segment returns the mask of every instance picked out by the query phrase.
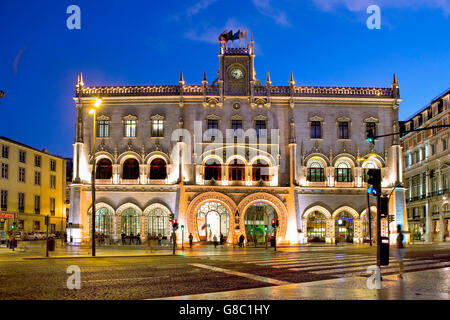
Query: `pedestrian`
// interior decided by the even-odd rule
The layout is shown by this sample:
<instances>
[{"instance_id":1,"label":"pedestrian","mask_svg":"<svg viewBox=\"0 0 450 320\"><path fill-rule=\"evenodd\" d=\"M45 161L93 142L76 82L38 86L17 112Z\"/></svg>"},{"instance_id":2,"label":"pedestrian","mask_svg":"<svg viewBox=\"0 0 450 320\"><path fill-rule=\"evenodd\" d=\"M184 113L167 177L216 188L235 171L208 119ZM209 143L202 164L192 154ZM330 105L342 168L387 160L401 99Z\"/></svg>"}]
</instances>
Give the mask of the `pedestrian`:
<instances>
[{"instance_id":1,"label":"pedestrian","mask_svg":"<svg viewBox=\"0 0 450 320\"><path fill-rule=\"evenodd\" d=\"M254 239L254 244L256 248L257 245L257 238L255 233L254 237L253 241Z\"/></svg>"},{"instance_id":2,"label":"pedestrian","mask_svg":"<svg viewBox=\"0 0 450 320\"><path fill-rule=\"evenodd\" d=\"M217 247L218 244L217 237L215 234L213 237L213 242L215 247Z\"/></svg>"},{"instance_id":3,"label":"pedestrian","mask_svg":"<svg viewBox=\"0 0 450 320\"><path fill-rule=\"evenodd\" d=\"M158 237L158 245L161 246L162 244L162 236L159 232Z\"/></svg>"},{"instance_id":4,"label":"pedestrian","mask_svg":"<svg viewBox=\"0 0 450 320\"><path fill-rule=\"evenodd\" d=\"M67 244L67 234L65 231L63 236L64 238L64 244Z\"/></svg>"},{"instance_id":5,"label":"pedestrian","mask_svg":"<svg viewBox=\"0 0 450 320\"><path fill-rule=\"evenodd\" d=\"M130 245L133 243L134 235L131 231L130 236Z\"/></svg>"},{"instance_id":6,"label":"pedestrian","mask_svg":"<svg viewBox=\"0 0 450 320\"><path fill-rule=\"evenodd\" d=\"M224 238L221 232L220 235L220 245L222 245L224 241Z\"/></svg>"},{"instance_id":7,"label":"pedestrian","mask_svg":"<svg viewBox=\"0 0 450 320\"><path fill-rule=\"evenodd\" d=\"M73 242L73 237L71 234L70 239L70 243L72 246Z\"/></svg>"},{"instance_id":8,"label":"pedestrian","mask_svg":"<svg viewBox=\"0 0 450 320\"><path fill-rule=\"evenodd\" d=\"M192 233L190 233L189 238L189 245L191 249L192 247L193 241L193 237Z\"/></svg>"},{"instance_id":9,"label":"pedestrian","mask_svg":"<svg viewBox=\"0 0 450 320\"><path fill-rule=\"evenodd\" d=\"M239 247L243 247L245 238L243 234L241 234L239 238Z\"/></svg>"},{"instance_id":10,"label":"pedestrian","mask_svg":"<svg viewBox=\"0 0 450 320\"><path fill-rule=\"evenodd\" d=\"M136 243L140 245L141 244L140 233L138 233L136 239L137 240Z\"/></svg>"},{"instance_id":11,"label":"pedestrian","mask_svg":"<svg viewBox=\"0 0 450 320\"><path fill-rule=\"evenodd\" d=\"M127 244L125 242L125 234L123 231L121 234L122 245L123 245Z\"/></svg>"},{"instance_id":12,"label":"pedestrian","mask_svg":"<svg viewBox=\"0 0 450 320\"><path fill-rule=\"evenodd\" d=\"M397 232L396 249L394 253L395 258L397 261L399 265L399 278L403 278L404 268L403 261L405 249L403 244L404 236L402 232L401 225L397 225Z\"/></svg>"}]
</instances>

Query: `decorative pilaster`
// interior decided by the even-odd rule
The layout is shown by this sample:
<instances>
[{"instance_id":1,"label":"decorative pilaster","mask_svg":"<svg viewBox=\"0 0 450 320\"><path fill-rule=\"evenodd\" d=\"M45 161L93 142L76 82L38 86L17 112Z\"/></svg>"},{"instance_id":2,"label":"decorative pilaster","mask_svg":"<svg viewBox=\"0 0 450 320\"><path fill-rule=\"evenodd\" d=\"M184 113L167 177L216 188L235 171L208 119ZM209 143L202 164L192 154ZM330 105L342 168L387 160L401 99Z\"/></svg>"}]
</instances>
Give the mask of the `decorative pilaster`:
<instances>
[{"instance_id":1,"label":"decorative pilaster","mask_svg":"<svg viewBox=\"0 0 450 320\"><path fill-rule=\"evenodd\" d=\"M294 79L293 72L291 72L290 77L289 86L290 84L290 101L289 103L291 108L294 108L294 87L295 83Z\"/></svg>"},{"instance_id":2,"label":"decorative pilaster","mask_svg":"<svg viewBox=\"0 0 450 320\"><path fill-rule=\"evenodd\" d=\"M183 72L181 71L179 83L180 89L180 97L179 106L182 107L184 106L184 100L183 96L185 81L184 82Z\"/></svg>"}]
</instances>

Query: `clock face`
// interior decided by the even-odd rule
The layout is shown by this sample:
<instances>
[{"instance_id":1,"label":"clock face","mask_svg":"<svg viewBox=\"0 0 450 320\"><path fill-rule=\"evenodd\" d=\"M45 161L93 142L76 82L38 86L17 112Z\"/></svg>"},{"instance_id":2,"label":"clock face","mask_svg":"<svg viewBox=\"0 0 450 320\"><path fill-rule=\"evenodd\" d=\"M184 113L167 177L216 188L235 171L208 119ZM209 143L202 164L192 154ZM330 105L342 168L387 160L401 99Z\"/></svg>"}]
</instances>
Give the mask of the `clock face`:
<instances>
[{"instance_id":1,"label":"clock face","mask_svg":"<svg viewBox=\"0 0 450 320\"><path fill-rule=\"evenodd\" d=\"M244 76L244 75L241 69L237 68L233 68L230 72L230 75L233 80L239 80L243 78Z\"/></svg>"}]
</instances>

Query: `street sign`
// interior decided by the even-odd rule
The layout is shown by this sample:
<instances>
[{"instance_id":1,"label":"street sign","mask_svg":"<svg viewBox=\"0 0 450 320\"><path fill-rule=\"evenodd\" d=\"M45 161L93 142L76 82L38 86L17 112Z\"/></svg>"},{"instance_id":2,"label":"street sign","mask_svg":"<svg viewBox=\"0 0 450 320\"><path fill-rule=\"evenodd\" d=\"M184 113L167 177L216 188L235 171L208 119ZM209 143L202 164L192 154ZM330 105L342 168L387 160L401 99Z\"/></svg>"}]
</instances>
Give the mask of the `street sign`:
<instances>
[{"instance_id":1,"label":"street sign","mask_svg":"<svg viewBox=\"0 0 450 320\"><path fill-rule=\"evenodd\" d=\"M0 218L14 219L14 214L2 213L0 213Z\"/></svg>"}]
</instances>

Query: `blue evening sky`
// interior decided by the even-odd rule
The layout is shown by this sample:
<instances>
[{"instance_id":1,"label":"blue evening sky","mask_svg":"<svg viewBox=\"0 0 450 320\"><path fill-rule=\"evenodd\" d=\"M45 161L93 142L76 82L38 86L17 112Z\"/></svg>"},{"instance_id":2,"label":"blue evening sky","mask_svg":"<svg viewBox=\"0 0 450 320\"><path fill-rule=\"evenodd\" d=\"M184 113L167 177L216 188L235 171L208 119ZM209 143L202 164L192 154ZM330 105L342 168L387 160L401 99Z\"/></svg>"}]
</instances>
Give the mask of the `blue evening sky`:
<instances>
[{"instance_id":1,"label":"blue evening sky","mask_svg":"<svg viewBox=\"0 0 450 320\"><path fill-rule=\"evenodd\" d=\"M254 36L256 50L255 67L257 76L263 83L269 70L273 85L288 85L289 75L293 70L297 85L390 87L394 71L398 77L401 95L400 119L404 120L450 86L450 0L267 0L117 1L111 0L33 1L2 0L0 11L1 48L0 53L0 89L6 92L4 99L0 99L0 134L40 149L46 147L50 152L71 158L74 135L75 111L73 99L77 73L83 72L85 85L118 85L177 84L181 69L188 84L200 84L205 70L210 83L215 79L218 66L218 49L217 36L225 29L247 28ZM381 30L369 30L365 23L369 15L365 12L369 4L377 4L381 9ZM69 30L66 26L67 6L77 4L81 10L81 30Z\"/></svg>"}]
</instances>

